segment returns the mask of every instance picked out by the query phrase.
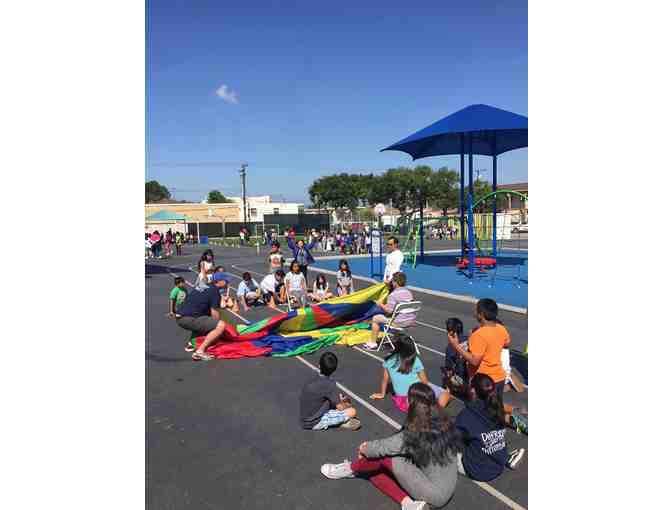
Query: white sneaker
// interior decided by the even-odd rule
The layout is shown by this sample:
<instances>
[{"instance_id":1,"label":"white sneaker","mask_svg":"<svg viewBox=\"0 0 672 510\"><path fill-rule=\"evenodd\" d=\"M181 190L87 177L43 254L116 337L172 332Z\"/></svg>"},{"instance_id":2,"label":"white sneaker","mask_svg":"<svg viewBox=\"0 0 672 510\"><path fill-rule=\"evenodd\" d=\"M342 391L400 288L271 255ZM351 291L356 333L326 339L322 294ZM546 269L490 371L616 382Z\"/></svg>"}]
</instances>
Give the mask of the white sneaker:
<instances>
[{"instance_id":1,"label":"white sneaker","mask_svg":"<svg viewBox=\"0 0 672 510\"><path fill-rule=\"evenodd\" d=\"M427 503L423 501L418 501L410 500L409 502L404 505L402 503L402 510L427 510L428 508Z\"/></svg>"},{"instance_id":2,"label":"white sneaker","mask_svg":"<svg viewBox=\"0 0 672 510\"><path fill-rule=\"evenodd\" d=\"M509 456L507 463L507 465L510 469L515 470L517 465L523 457L525 453L525 449L521 448L513 451Z\"/></svg>"},{"instance_id":3,"label":"white sneaker","mask_svg":"<svg viewBox=\"0 0 672 510\"><path fill-rule=\"evenodd\" d=\"M326 477L331 479L354 478L354 474L351 468L351 462L346 459L340 464L325 464L321 466L321 473Z\"/></svg>"},{"instance_id":4,"label":"white sneaker","mask_svg":"<svg viewBox=\"0 0 672 510\"><path fill-rule=\"evenodd\" d=\"M370 343L368 342L362 345L362 347L363 349L371 351L377 350L378 346L377 343Z\"/></svg>"}]
</instances>

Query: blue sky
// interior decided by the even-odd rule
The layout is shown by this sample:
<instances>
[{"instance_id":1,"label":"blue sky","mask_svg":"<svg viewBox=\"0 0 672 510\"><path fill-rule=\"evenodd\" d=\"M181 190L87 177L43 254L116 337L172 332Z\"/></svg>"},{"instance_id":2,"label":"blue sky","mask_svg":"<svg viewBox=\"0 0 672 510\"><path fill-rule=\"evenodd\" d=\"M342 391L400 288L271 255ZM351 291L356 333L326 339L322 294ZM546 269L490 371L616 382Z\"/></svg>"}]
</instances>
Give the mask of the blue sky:
<instances>
[{"instance_id":1,"label":"blue sky","mask_svg":"<svg viewBox=\"0 0 672 510\"><path fill-rule=\"evenodd\" d=\"M200 201L209 189L220 189L226 194L240 194L239 163L248 162L248 194L268 194L291 201L308 201L307 188L316 177L339 171L380 173L393 166L422 164L459 168L459 156L427 158L414 162L402 152L379 152L382 148L469 104L483 103L527 115L527 2L463 1L345 1L327 3L311 1L189 1L147 0L146 63L146 175L176 190L175 198ZM502 155L498 160L498 182L527 181L527 148ZM475 168L491 169L489 159L476 157Z\"/></svg>"}]
</instances>

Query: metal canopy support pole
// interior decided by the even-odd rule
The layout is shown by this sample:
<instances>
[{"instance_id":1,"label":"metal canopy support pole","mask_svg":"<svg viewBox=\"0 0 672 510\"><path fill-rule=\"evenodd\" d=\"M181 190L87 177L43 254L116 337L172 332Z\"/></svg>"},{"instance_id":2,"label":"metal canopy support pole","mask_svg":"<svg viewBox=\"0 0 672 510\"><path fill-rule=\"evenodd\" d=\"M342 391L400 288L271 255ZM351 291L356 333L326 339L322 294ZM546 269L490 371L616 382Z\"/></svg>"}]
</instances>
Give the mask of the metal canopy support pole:
<instances>
[{"instance_id":1,"label":"metal canopy support pole","mask_svg":"<svg viewBox=\"0 0 672 510\"><path fill-rule=\"evenodd\" d=\"M419 230L420 240L420 262L424 264L424 203L422 203L420 211L420 226ZM421 198L424 200L424 197Z\"/></svg>"},{"instance_id":2,"label":"metal canopy support pole","mask_svg":"<svg viewBox=\"0 0 672 510\"><path fill-rule=\"evenodd\" d=\"M474 247L474 227L473 204L473 138L473 134L469 132L469 176L468 207L468 232L469 254L469 278L473 278L475 258Z\"/></svg>"},{"instance_id":3,"label":"metal canopy support pole","mask_svg":"<svg viewBox=\"0 0 672 510\"><path fill-rule=\"evenodd\" d=\"M464 136L463 132L460 136L461 140L460 167L460 202L459 206L460 218L460 248L462 255L463 259L465 255L464 251L465 239L464 233L465 228L465 172L464 157L465 149Z\"/></svg>"},{"instance_id":4,"label":"metal canopy support pole","mask_svg":"<svg viewBox=\"0 0 672 510\"><path fill-rule=\"evenodd\" d=\"M495 257L497 256L497 197L496 193L493 197L493 229L492 252L492 256ZM496 133L493 133L493 170L492 191L495 192L497 191L497 164L496 141Z\"/></svg>"}]
</instances>

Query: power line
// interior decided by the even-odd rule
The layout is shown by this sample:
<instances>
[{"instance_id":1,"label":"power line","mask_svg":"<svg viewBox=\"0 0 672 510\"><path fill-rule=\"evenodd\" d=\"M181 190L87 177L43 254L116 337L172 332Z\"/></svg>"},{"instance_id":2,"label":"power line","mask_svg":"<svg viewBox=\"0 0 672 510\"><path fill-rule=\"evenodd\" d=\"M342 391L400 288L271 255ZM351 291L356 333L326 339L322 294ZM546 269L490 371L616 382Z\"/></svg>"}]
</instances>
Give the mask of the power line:
<instances>
[{"instance_id":1,"label":"power line","mask_svg":"<svg viewBox=\"0 0 672 510\"><path fill-rule=\"evenodd\" d=\"M155 167L198 167L219 166L234 165L236 166L240 164L240 162L228 162L214 161L212 162L175 162L171 163L169 162L165 162L151 163L150 166Z\"/></svg>"}]
</instances>

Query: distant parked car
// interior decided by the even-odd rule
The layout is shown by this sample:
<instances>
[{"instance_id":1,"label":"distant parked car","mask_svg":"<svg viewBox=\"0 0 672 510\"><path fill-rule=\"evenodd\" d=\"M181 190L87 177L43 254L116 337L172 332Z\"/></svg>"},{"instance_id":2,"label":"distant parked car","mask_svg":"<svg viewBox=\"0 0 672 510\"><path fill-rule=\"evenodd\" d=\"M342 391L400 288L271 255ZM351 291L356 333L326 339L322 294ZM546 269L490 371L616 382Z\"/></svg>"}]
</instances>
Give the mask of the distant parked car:
<instances>
[{"instance_id":1,"label":"distant parked car","mask_svg":"<svg viewBox=\"0 0 672 510\"><path fill-rule=\"evenodd\" d=\"M528 224L521 224L523 225L515 226L512 229L513 234L514 233L528 233Z\"/></svg>"}]
</instances>

